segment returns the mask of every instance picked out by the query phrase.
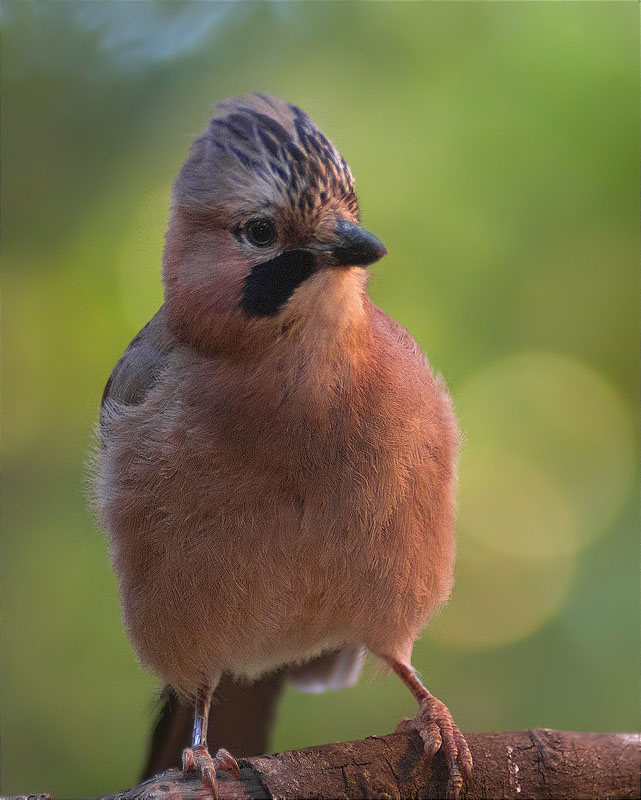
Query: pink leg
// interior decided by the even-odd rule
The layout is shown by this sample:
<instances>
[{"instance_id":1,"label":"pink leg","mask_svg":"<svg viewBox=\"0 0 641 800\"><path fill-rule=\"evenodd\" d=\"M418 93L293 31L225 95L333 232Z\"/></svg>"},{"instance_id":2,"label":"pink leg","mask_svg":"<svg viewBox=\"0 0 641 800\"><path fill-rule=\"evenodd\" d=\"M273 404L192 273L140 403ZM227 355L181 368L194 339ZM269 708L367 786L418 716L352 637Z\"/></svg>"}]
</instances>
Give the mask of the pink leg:
<instances>
[{"instance_id":1,"label":"pink leg","mask_svg":"<svg viewBox=\"0 0 641 800\"><path fill-rule=\"evenodd\" d=\"M216 776L216 769L232 773L236 778L240 779L240 772L237 762L225 748L220 748L213 759L208 750L206 740L209 710L213 691L212 687L205 687L199 691L197 698L194 717L194 724L191 747L184 749L182 756L182 763L183 773L185 777L190 770L198 770L202 777L204 787L210 790L215 800L219 797Z\"/></svg>"},{"instance_id":2,"label":"pink leg","mask_svg":"<svg viewBox=\"0 0 641 800\"><path fill-rule=\"evenodd\" d=\"M444 704L430 693L417 677L411 666L392 659L387 659L389 664L412 692L419 704L419 712L415 718L402 720L396 731L408 732L416 730L422 738L426 755L430 760L439 749L443 751L448 766L449 776L447 787L447 796L455 800L459 797L464 781L469 781L472 769L472 758L466 741L454 722L450 712Z\"/></svg>"}]
</instances>

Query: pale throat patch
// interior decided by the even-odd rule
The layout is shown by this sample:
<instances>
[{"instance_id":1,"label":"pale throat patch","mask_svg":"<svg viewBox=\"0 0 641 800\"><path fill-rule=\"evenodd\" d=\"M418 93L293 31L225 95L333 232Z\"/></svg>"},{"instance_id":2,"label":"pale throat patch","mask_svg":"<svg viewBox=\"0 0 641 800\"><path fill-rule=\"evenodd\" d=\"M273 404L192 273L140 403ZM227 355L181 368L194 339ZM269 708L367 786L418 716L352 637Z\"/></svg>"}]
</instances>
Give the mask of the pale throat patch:
<instances>
[{"instance_id":1,"label":"pale throat patch","mask_svg":"<svg viewBox=\"0 0 641 800\"><path fill-rule=\"evenodd\" d=\"M359 266L349 268L328 268L319 270L297 287L283 309L282 317L286 323L291 322L304 325L320 334L321 331L332 334L340 332L363 317L365 312L365 288L367 280L367 270Z\"/></svg>"}]
</instances>

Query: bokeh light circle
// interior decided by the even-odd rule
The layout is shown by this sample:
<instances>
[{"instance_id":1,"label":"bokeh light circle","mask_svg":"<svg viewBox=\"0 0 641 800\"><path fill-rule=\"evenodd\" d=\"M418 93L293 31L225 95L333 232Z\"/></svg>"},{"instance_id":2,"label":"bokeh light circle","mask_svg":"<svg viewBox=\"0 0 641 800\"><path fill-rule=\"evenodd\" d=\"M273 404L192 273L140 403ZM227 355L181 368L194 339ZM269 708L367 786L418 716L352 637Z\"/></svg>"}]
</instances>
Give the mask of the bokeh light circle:
<instances>
[{"instance_id":1,"label":"bokeh light circle","mask_svg":"<svg viewBox=\"0 0 641 800\"><path fill-rule=\"evenodd\" d=\"M625 502L634 475L634 437L631 416L627 406L605 376L577 360L555 353L524 353L492 363L472 376L456 395L457 408L466 439L460 463L459 526L465 534L502 553L533 558L567 555L580 549L605 531Z\"/></svg>"},{"instance_id":2,"label":"bokeh light circle","mask_svg":"<svg viewBox=\"0 0 641 800\"><path fill-rule=\"evenodd\" d=\"M508 556L468 540L462 543L456 570L456 582L448 607L429 625L432 637L448 645L465 648L486 649L511 644L527 637L545 625L558 611L573 575L575 558L571 556L552 559L531 559Z\"/></svg>"},{"instance_id":3,"label":"bokeh light circle","mask_svg":"<svg viewBox=\"0 0 641 800\"><path fill-rule=\"evenodd\" d=\"M549 475L535 463L515 452L496 448L478 448L462 461L463 488L458 528L488 546L505 554L535 558L573 554L579 547L579 526L578 517L565 493L557 486Z\"/></svg>"},{"instance_id":4,"label":"bokeh light circle","mask_svg":"<svg viewBox=\"0 0 641 800\"><path fill-rule=\"evenodd\" d=\"M456 584L449 607L431 625L434 638L460 647L487 648L510 644L534 633L557 614L573 575L577 553L607 529L626 499L634 473L634 436L630 411L606 377L579 361L556 353L528 352L497 361L476 372L454 396L464 435L460 469L459 502L459 555Z\"/></svg>"}]
</instances>

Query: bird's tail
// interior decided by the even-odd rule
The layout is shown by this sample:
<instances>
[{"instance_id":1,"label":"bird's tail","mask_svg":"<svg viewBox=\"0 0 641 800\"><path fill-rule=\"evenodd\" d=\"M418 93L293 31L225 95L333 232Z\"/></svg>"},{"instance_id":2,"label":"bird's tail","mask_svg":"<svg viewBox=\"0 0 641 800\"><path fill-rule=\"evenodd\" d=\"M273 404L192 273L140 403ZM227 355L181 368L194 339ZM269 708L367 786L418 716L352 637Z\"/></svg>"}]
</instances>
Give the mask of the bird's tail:
<instances>
[{"instance_id":1,"label":"bird's tail","mask_svg":"<svg viewBox=\"0 0 641 800\"><path fill-rule=\"evenodd\" d=\"M306 663L288 668L286 679L289 684L299 691L306 693L318 693L328 690L340 690L355 684L360 674L365 654L365 646L346 646L340 650L328 653Z\"/></svg>"}]
</instances>

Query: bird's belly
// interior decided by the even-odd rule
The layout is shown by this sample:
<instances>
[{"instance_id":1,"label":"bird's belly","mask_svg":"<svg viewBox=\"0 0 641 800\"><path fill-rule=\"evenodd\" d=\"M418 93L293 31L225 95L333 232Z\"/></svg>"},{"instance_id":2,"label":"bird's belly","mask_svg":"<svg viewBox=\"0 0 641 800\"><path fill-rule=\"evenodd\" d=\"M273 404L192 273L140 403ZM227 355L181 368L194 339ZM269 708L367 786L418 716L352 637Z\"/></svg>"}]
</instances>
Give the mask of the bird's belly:
<instances>
[{"instance_id":1,"label":"bird's belly","mask_svg":"<svg viewBox=\"0 0 641 800\"><path fill-rule=\"evenodd\" d=\"M247 652L235 654L230 663L226 665L224 669L241 678L253 681L266 674L284 666L303 663L311 660L323 654L340 649L347 643L352 643L353 637L336 632L313 643L307 640L299 641L286 636L263 643L263 649L259 652L252 648Z\"/></svg>"},{"instance_id":2,"label":"bird's belly","mask_svg":"<svg viewBox=\"0 0 641 800\"><path fill-rule=\"evenodd\" d=\"M303 528L290 509L275 511L270 525L265 522L258 536L254 525L238 524L231 533L220 516L211 529L203 528L202 537L178 543L152 558L148 548L140 549L141 559L136 569L134 557L116 551L126 627L142 661L175 687L193 693L201 676L226 671L252 680L285 664L300 663L345 645L361 645L365 632L373 627L372 614L384 615L389 611L384 597L393 598L395 593L380 587L375 607L371 601L371 578L362 575L363 553L358 565L337 534L331 543Z\"/></svg>"},{"instance_id":3,"label":"bird's belly","mask_svg":"<svg viewBox=\"0 0 641 800\"><path fill-rule=\"evenodd\" d=\"M331 580L323 580L304 569L268 568L271 580L257 583L254 575L245 574L243 557L235 563L227 553L223 569L209 569L210 579L204 580L202 570L191 570L184 565L179 575L166 573L164 577L130 584L125 578L122 582L124 616L130 636L142 661L175 687L193 693L202 677L226 671L250 680L287 664L300 663L348 644L361 644L363 636L357 632L367 625L346 613L350 603L333 596ZM353 624L342 624L350 619Z\"/></svg>"},{"instance_id":4,"label":"bird's belly","mask_svg":"<svg viewBox=\"0 0 641 800\"><path fill-rule=\"evenodd\" d=\"M114 464L108 473L111 500L104 507L115 570L120 579L125 623L141 660L177 688L194 693L203 677L226 670L251 678L288 663L300 662L346 644L374 646L389 636L390 629L418 631L442 590L432 587L432 557L413 533L417 521L404 515L409 504L387 502L398 493L388 471L371 471L368 482L362 479L364 470L357 464L351 473L317 475L307 481L313 492L274 481L273 470L252 471L250 462L212 469L212 460L190 453L189 468L165 470L152 460L136 462L138 493L119 503L129 480L130 463ZM376 485L379 474L387 474L387 485Z\"/></svg>"}]
</instances>

